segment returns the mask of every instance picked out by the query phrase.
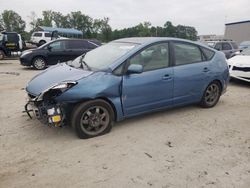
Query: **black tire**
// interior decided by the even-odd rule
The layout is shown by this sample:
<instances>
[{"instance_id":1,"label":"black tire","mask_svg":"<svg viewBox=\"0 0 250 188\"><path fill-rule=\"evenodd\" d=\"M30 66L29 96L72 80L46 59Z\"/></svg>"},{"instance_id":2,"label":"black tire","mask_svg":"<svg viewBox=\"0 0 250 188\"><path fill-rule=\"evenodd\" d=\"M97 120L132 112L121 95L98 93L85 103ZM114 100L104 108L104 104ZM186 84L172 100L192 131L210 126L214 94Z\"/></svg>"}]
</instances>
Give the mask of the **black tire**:
<instances>
[{"instance_id":1,"label":"black tire","mask_svg":"<svg viewBox=\"0 0 250 188\"><path fill-rule=\"evenodd\" d=\"M4 51L0 50L0 60L3 60L5 58L5 54Z\"/></svg>"},{"instance_id":2,"label":"black tire","mask_svg":"<svg viewBox=\"0 0 250 188\"><path fill-rule=\"evenodd\" d=\"M32 60L32 64L34 68L38 70L42 70L46 68L47 64L44 58L42 57L36 57Z\"/></svg>"},{"instance_id":3,"label":"black tire","mask_svg":"<svg viewBox=\"0 0 250 188\"><path fill-rule=\"evenodd\" d=\"M103 100L99 99L95 100L87 101L83 103L82 103L75 107L72 114L71 125L75 130L78 137L82 139L86 139L106 134L106 133L110 132L114 123L114 117L115 117L113 109L111 105L107 102ZM98 111L97 113L97 109L99 109Z\"/></svg>"},{"instance_id":4,"label":"black tire","mask_svg":"<svg viewBox=\"0 0 250 188\"><path fill-rule=\"evenodd\" d=\"M220 98L222 89L220 83L217 81L212 81L214 82L210 83L204 92L202 99L200 103L200 105L204 108L210 108L215 106L218 102Z\"/></svg>"},{"instance_id":5,"label":"black tire","mask_svg":"<svg viewBox=\"0 0 250 188\"><path fill-rule=\"evenodd\" d=\"M42 40L43 41L39 41L38 46L40 46L46 43L46 41Z\"/></svg>"}]
</instances>

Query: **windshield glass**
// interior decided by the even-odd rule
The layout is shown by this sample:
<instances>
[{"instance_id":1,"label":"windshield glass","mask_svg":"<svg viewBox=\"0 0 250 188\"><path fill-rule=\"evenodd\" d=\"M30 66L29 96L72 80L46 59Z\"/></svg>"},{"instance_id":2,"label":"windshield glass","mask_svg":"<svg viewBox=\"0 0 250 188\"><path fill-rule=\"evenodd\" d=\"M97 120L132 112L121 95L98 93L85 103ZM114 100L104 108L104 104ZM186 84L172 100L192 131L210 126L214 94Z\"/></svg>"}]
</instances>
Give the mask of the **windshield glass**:
<instances>
[{"instance_id":1,"label":"windshield glass","mask_svg":"<svg viewBox=\"0 0 250 188\"><path fill-rule=\"evenodd\" d=\"M108 68L108 66L115 62L115 61L128 52L134 48L138 44L130 43L124 43L112 42L107 44L106 44L95 49L89 52L84 56L83 60L91 69L98 70ZM71 61L71 65L77 68L80 68L81 66L81 61L80 63L81 56L77 58L72 62Z\"/></svg>"},{"instance_id":2,"label":"windshield glass","mask_svg":"<svg viewBox=\"0 0 250 188\"><path fill-rule=\"evenodd\" d=\"M241 52L243 55L250 55L250 48L247 48L245 49Z\"/></svg>"}]
</instances>

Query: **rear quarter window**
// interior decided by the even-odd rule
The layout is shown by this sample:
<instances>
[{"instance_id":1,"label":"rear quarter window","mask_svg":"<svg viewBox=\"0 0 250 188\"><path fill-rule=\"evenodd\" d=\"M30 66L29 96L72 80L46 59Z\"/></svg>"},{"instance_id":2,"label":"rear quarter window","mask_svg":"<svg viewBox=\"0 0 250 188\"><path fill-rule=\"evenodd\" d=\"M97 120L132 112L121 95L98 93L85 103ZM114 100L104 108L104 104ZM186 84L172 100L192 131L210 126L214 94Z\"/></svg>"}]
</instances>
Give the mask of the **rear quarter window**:
<instances>
[{"instance_id":1,"label":"rear quarter window","mask_svg":"<svg viewBox=\"0 0 250 188\"><path fill-rule=\"evenodd\" d=\"M202 51L204 54L206 58L206 60L211 60L213 57L215 53L215 52L209 49L202 47L201 46Z\"/></svg>"},{"instance_id":2,"label":"rear quarter window","mask_svg":"<svg viewBox=\"0 0 250 188\"><path fill-rule=\"evenodd\" d=\"M45 33L45 37L51 37L51 33Z\"/></svg>"},{"instance_id":3,"label":"rear quarter window","mask_svg":"<svg viewBox=\"0 0 250 188\"><path fill-rule=\"evenodd\" d=\"M234 49L238 49L238 45L234 42L232 42L231 45L232 45Z\"/></svg>"}]
</instances>

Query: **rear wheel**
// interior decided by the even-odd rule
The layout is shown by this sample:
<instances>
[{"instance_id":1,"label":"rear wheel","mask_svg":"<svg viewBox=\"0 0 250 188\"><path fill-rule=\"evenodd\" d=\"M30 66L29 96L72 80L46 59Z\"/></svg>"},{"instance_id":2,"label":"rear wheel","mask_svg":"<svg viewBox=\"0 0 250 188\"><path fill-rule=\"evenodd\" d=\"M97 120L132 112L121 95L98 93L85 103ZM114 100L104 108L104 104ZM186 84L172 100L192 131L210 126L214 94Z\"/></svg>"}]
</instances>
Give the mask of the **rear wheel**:
<instances>
[{"instance_id":1,"label":"rear wheel","mask_svg":"<svg viewBox=\"0 0 250 188\"><path fill-rule=\"evenodd\" d=\"M0 51L0 60L3 60L5 58L5 54L1 49Z\"/></svg>"},{"instance_id":2,"label":"rear wheel","mask_svg":"<svg viewBox=\"0 0 250 188\"><path fill-rule=\"evenodd\" d=\"M47 42L43 40L39 42L38 46L40 46L46 43Z\"/></svg>"},{"instance_id":3,"label":"rear wheel","mask_svg":"<svg viewBox=\"0 0 250 188\"><path fill-rule=\"evenodd\" d=\"M202 107L206 108L210 108L216 105L218 102L221 95L221 87L219 82L217 81L215 81L210 84L209 85L206 89L203 95L203 97L200 104L201 104Z\"/></svg>"},{"instance_id":4,"label":"rear wheel","mask_svg":"<svg viewBox=\"0 0 250 188\"><path fill-rule=\"evenodd\" d=\"M33 63L32 63L34 68L38 70L42 70L46 68L46 62L44 58L40 57L37 57L33 59Z\"/></svg>"},{"instance_id":5,"label":"rear wheel","mask_svg":"<svg viewBox=\"0 0 250 188\"><path fill-rule=\"evenodd\" d=\"M90 138L102 135L108 133L112 128L112 126L114 122L114 112L110 104L103 100L97 99L99 100L88 101L81 104L77 106L75 110L73 112L72 121L71 123L80 139L85 139Z\"/></svg>"}]
</instances>

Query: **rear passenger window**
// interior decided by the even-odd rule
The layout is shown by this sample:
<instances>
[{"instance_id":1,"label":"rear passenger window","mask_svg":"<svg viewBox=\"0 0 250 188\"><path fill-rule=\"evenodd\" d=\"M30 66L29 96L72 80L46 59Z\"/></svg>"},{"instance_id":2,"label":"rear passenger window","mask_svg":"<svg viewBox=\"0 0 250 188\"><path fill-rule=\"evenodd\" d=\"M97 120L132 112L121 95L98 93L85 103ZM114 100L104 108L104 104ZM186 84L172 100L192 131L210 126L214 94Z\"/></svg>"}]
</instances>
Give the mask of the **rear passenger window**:
<instances>
[{"instance_id":1,"label":"rear passenger window","mask_svg":"<svg viewBox=\"0 0 250 188\"><path fill-rule=\"evenodd\" d=\"M42 37L42 33L34 33L34 35L32 36L38 37Z\"/></svg>"},{"instance_id":2,"label":"rear passenger window","mask_svg":"<svg viewBox=\"0 0 250 188\"><path fill-rule=\"evenodd\" d=\"M83 41L71 40L73 41L68 41L67 44L67 49L88 49L88 45L87 41L81 40Z\"/></svg>"},{"instance_id":3,"label":"rear passenger window","mask_svg":"<svg viewBox=\"0 0 250 188\"><path fill-rule=\"evenodd\" d=\"M213 57L215 53L215 52L206 48L202 47L201 47L204 54L205 54L206 60L211 60Z\"/></svg>"},{"instance_id":4,"label":"rear passenger window","mask_svg":"<svg viewBox=\"0 0 250 188\"><path fill-rule=\"evenodd\" d=\"M198 46L190 44L184 43L176 43L174 44L175 56L175 64L178 65L182 65L194 63L198 62L202 62L202 55L200 50Z\"/></svg>"},{"instance_id":5,"label":"rear passenger window","mask_svg":"<svg viewBox=\"0 0 250 188\"><path fill-rule=\"evenodd\" d=\"M45 37L51 37L51 33L45 33Z\"/></svg>"}]
</instances>

